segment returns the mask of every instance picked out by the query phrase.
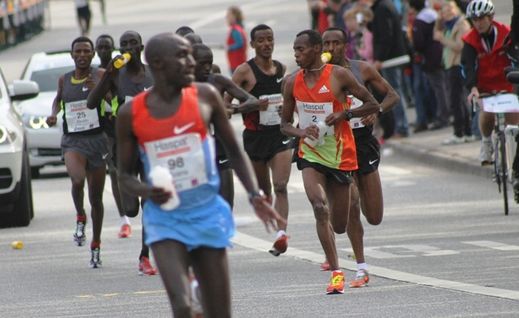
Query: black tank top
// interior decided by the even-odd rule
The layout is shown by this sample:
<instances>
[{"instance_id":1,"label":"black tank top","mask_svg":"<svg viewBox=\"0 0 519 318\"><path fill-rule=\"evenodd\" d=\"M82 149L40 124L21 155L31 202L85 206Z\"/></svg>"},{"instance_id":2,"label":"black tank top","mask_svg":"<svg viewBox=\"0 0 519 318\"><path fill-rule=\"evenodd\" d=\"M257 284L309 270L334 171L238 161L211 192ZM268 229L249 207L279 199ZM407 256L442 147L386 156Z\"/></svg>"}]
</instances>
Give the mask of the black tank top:
<instances>
[{"instance_id":1,"label":"black tank top","mask_svg":"<svg viewBox=\"0 0 519 318\"><path fill-rule=\"evenodd\" d=\"M350 60L350 70L353 74L354 76L361 85L365 86L365 82L362 77L362 72L361 74L360 66L361 62L356 60ZM359 137L372 134L372 131L373 127L371 126L363 126L365 127L361 127L352 129L355 138L359 138Z\"/></svg>"},{"instance_id":2,"label":"black tank top","mask_svg":"<svg viewBox=\"0 0 519 318\"><path fill-rule=\"evenodd\" d=\"M281 94L281 85L284 74L282 64L274 59L273 62L276 67L276 73L273 75L268 75L261 71L252 58L247 62L252 70L256 79L256 83L250 92L250 94L258 98L264 95ZM242 115L245 127L250 130L279 129L279 125L269 126L260 125L259 120L259 111L254 111Z\"/></svg>"},{"instance_id":3,"label":"black tank top","mask_svg":"<svg viewBox=\"0 0 519 318\"><path fill-rule=\"evenodd\" d=\"M129 100L138 94L150 88L153 84L153 78L150 71L148 66L144 64L145 75L141 82L136 82L132 81L131 77L127 75L127 68L122 68L119 72L117 87L118 91L117 93L118 101L119 105L121 105Z\"/></svg>"},{"instance_id":4,"label":"black tank top","mask_svg":"<svg viewBox=\"0 0 519 318\"><path fill-rule=\"evenodd\" d=\"M101 107L100 105L94 109L89 109L86 105L87 98L90 91L86 85L85 87L85 82L73 83L72 79L74 71L64 74L64 81L62 93L63 123L63 130L64 134L87 135L97 134L103 132L103 122L101 119ZM98 82L97 75L97 69L91 68L90 73L93 79L96 83Z\"/></svg>"}]
</instances>

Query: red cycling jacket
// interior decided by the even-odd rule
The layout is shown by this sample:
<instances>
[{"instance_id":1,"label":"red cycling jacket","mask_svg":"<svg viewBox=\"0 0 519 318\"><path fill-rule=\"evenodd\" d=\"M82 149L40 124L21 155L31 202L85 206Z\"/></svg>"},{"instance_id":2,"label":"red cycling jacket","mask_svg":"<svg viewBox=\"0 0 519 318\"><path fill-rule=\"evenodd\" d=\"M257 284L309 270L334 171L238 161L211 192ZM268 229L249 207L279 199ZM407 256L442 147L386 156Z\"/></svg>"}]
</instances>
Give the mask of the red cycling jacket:
<instances>
[{"instance_id":1,"label":"red cycling jacket","mask_svg":"<svg viewBox=\"0 0 519 318\"><path fill-rule=\"evenodd\" d=\"M511 65L511 61L506 54L504 47L505 40L511 29L506 25L493 21L493 26L496 32L495 43L491 51L487 50L483 40L478 32L474 28L463 37L463 41L467 44L471 46L476 50L478 57L477 80L477 87L480 92L491 93L501 91L513 92L513 85L507 81L504 72L506 67Z\"/></svg>"}]
</instances>

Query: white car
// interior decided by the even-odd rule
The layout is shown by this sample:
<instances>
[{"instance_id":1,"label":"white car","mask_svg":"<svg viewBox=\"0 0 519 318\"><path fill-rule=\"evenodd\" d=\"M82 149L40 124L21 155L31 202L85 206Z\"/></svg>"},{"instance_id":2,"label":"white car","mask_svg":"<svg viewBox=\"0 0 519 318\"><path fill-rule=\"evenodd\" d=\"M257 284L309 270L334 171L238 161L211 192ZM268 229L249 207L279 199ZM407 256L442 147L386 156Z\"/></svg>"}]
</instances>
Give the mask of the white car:
<instances>
[{"instance_id":1,"label":"white car","mask_svg":"<svg viewBox=\"0 0 519 318\"><path fill-rule=\"evenodd\" d=\"M63 165L61 150L62 122L62 117L60 113L58 116L58 121L55 126L49 127L46 123L47 116L51 114L53 101L56 95L58 82L60 76L74 69L74 62L69 51L59 51L55 52L42 52L32 55L24 69L21 79L35 81L39 86L40 92L38 96L32 99L26 100L17 104L16 108L22 117L28 140L29 159L31 168L32 176L37 178L40 168L47 165ZM92 65L99 65L99 60L96 56L92 62Z\"/></svg>"},{"instance_id":2,"label":"white car","mask_svg":"<svg viewBox=\"0 0 519 318\"><path fill-rule=\"evenodd\" d=\"M20 100L28 98L32 98L38 94L38 86L35 82L20 81L16 81L8 88L0 70L0 227L23 226L28 226L34 215L33 208L31 180L30 169L24 130L19 116L15 111L10 100Z\"/></svg>"}]
</instances>

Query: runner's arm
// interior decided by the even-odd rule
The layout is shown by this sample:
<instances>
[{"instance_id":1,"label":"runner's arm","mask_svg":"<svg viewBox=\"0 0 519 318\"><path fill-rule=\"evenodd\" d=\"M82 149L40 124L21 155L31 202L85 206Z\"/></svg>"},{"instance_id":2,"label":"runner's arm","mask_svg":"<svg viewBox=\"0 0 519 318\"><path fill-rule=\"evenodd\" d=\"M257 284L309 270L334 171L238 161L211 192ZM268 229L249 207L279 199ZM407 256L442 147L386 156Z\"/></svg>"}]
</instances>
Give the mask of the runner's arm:
<instances>
[{"instance_id":1,"label":"runner's arm","mask_svg":"<svg viewBox=\"0 0 519 318\"><path fill-rule=\"evenodd\" d=\"M384 96L384 98L380 104L379 112L386 112L392 109L400 99L398 95L391 85L386 81L374 67L368 65L367 69L369 81L368 82L371 87L379 94Z\"/></svg>"},{"instance_id":2,"label":"runner's arm","mask_svg":"<svg viewBox=\"0 0 519 318\"><path fill-rule=\"evenodd\" d=\"M293 137L305 138L310 136L314 138L318 138L319 132L317 126L313 125L304 129L297 128L293 126L293 116L296 106L296 102L293 93L294 86L295 74L285 77L283 88L283 104L281 114L281 120L280 129L282 133L288 136Z\"/></svg>"},{"instance_id":3,"label":"runner's arm","mask_svg":"<svg viewBox=\"0 0 519 318\"><path fill-rule=\"evenodd\" d=\"M268 202L266 196L259 191L259 187L250 161L236 139L233 128L226 116L223 100L215 88L209 85L198 85L199 95L202 101L205 100L212 109L210 121L214 126L216 136L219 137L229 157L230 162L236 174L249 194L249 198L257 216L262 220L268 230L271 228L276 229L287 223L271 206Z\"/></svg>"},{"instance_id":4,"label":"runner's arm","mask_svg":"<svg viewBox=\"0 0 519 318\"><path fill-rule=\"evenodd\" d=\"M249 112L254 110L258 110L259 106L259 102L257 98L253 96L233 82L233 81L224 76L216 76L215 74L215 78L221 83L225 90L226 94L240 101L240 104L236 106L231 104L232 105L233 113Z\"/></svg>"},{"instance_id":5,"label":"runner's arm","mask_svg":"<svg viewBox=\"0 0 519 318\"><path fill-rule=\"evenodd\" d=\"M58 86L56 95L53 101L51 113L51 115L47 117L46 123L50 126L54 126L56 124L57 120L57 114L60 112L61 108L60 103L61 105L64 81L64 77L62 74L58 80Z\"/></svg>"},{"instance_id":6,"label":"runner's arm","mask_svg":"<svg viewBox=\"0 0 519 318\"><path fill-rule=\"evenodd\" d=\"M116 122L117 152L119 183L122 190L133 196L139 196L145 199L150 199L157 204L161 204L168 201L172 194L161 188L149 186L137 179L138 169L137 142L133 133L132 126L131 103L126 103L120 108Z\"/></svg>"},{"instance_id":7,"label":"runner's arm","mask_svg":"<svg viewBox=\"0 0 519 318\"><path fill-rule=\"evenodd\" d=\"M114 81L114 76L117 71L113 68L113 64L114 58L108 65L106 70L100 69L101 73L99 73L100 80L90 92L87 99L87 105L100 105L103 99L107 99L107 95L111 92L116 91ZM96 108L94 107L88 107L91 108ZM106 100L111 100L109 98Z\"/></svg>"}]
</instances>

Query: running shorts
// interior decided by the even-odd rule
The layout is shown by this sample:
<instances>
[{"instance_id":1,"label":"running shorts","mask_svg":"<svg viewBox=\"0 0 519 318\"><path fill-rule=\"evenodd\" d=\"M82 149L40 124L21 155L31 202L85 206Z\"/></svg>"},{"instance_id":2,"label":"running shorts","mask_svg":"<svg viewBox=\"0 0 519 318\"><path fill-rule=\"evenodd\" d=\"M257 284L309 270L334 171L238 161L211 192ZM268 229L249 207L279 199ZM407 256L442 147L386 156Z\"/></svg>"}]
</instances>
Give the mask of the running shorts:
<instances>
[{"instance_id":1,"label":"running shorts","mask_svg":"<svg viewBox=\"0 0 519 318\"><path fill-rule=\"evenodd\" d=\"M380 162L380 146L377 139L371 134L356 137L356 143L358 167L358 173L362 175L368 174L377 170Z\"/></svg>"},{"instance_id":2,"label":"running shorts","mask_svg":"<svg viewBox=\"0 0 519 318\"><path fill-rule=\"evenodd\" d=\"M341 184L351 184L353 180L351 171L346 171L330 168L318 163L311 162L307 160L301 158L297 158L297 167L300 171L306 168L312 168L322 174L327 178L330 178Z\"/></svg>"},{"instance_id":3,"label":"running shorts","mask_svg":"<svg viewBox=\"0 0 519 318\"><path fill-rule=\"evenodd\" d=\"M104 132L97 134L90 135L72 134L65 134L62 136L61 143L63 157L66 152L76 152L81 154L87 158L87 171L106 166L106 160L109 155L108 139Z\"/></svg>"},{"instance_id":4,"label":"running shorts","mask_svg":"<svg viewBox=\"0 0 519 318\"><path fill-rule=\"evenodd\" d=\"M255 131L245 129L243 133L243 138L244 148L249 157L253 161L260 161L267 162L273 158L278 153L289 149L293 147L292 138L282 134L278 125L277 128Z\"/></svg>"}]
</instances>

